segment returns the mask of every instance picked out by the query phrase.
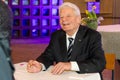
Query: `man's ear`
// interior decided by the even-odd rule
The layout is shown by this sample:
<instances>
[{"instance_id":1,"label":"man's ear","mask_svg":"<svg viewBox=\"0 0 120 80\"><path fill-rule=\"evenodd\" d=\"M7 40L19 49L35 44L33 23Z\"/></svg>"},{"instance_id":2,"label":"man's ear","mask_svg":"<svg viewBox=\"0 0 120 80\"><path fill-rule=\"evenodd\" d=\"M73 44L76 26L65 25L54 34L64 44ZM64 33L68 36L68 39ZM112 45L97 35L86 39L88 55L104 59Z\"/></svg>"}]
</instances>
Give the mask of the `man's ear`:
<instances>
[{"instance_id":1,"label":"man's ear","mask_svg":"<svg viewBox=\"0 0 120 80\"><path fill-rule=\"evenodd\" d=\"M81 23L81 16L77 16L77 23Z\"/></svg>"}]
</instances>

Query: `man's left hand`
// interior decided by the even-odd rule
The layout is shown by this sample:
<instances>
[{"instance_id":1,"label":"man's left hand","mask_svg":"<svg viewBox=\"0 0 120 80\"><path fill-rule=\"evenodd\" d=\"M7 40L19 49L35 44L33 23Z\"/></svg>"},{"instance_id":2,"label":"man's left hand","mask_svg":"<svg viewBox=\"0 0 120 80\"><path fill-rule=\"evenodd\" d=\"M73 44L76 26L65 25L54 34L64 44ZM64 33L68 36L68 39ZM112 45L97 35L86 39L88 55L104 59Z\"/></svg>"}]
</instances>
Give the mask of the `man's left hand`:
<instances>
[{"instance_id":1,"label":"man's left hand","mask_svg":"<svg viewBox=\"0 0 120 80\"><path fill-rule=\"evenodd\" d=\"M52 73L56 75L57 74L61 74L65 71L71 70L71 63L69 62L60 62L56 64L53 68L51 72Z\"/></svg>"}]
</instances>

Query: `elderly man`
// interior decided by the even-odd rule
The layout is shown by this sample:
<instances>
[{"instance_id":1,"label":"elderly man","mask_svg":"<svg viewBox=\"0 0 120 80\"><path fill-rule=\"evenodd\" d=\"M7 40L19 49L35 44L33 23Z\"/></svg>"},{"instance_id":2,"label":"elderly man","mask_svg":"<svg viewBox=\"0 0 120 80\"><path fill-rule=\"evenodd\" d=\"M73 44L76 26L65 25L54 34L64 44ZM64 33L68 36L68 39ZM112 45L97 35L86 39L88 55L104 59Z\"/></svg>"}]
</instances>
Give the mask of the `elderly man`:
<instances>
[{"instance_id":1,"label":"elderly man","mask_svg":"<svg viewBox=\"0 0 120 80\"><path fill-rule=\"evenodd\" d=\"M48 46L41 56L38 57L37 60L30 60L28 63L27 68L28 72L32 72L32 73L41 71L42 70L46 70L47 68L55 63L56 63L51 71L51 73L56 74L60 74L67 70L75 71L79 73L92 73L97 72L101 73L105 66L106 60L105 62L104 52L102 48L101 39L101 35L96 31L89 28L85 26L80 25L81 23L81 15L78 7L74 4L69 2L64 2L59 8L59 13L60 19L61 29L55 32L51 35L51 39L49 44Z\"/></svg>"}]
</instances>

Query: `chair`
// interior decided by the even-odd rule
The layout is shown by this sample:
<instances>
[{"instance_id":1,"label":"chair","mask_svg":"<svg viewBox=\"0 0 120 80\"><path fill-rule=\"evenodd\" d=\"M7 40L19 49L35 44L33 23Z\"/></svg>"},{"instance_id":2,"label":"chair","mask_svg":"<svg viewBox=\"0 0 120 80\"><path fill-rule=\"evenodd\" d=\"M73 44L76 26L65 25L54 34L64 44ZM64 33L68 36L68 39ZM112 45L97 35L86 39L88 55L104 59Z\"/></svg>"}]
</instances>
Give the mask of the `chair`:
<instances>
[{"instance_id":1,"label":"chair","mask_svg":"<svg viewBox=\"0 0 120 80\"><path fill-rule=\"evenodd\" d=\"M114 74L115 64L115 60L116 58L114 53L105 53L106 63L106 69L111 70L112 70L112 80L114 80Z\"/></svg>"}]
</instances>

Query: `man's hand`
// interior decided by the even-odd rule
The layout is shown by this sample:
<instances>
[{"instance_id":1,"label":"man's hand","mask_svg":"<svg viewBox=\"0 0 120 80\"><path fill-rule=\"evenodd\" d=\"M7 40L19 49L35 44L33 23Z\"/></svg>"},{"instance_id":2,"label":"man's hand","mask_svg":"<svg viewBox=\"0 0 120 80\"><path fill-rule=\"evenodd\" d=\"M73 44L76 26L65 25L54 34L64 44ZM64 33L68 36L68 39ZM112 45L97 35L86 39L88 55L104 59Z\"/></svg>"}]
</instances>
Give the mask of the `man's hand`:
<instances>
[{"instance_id":1,"label":"man's hand","mask_svg":"<svg viewBox=\"0 0 120 80\"><path fill-rule=\"evenodd\" d=\"M51 72L51 73L56 74L61 74L65 71L71 70L71 63L69 62L60 62L56 64L53 68Z\"/></svg>"},{"instance_id":2,"label":"man's hand","mask_svg":"<svg viewBox=\"0 0 120 80\"><path fill-rule=\"evenodd\" d=\"M31 73L41 72L40 71L42 70L42 66L39 62L34 60L30 60L27 65L27 71Z\"/></svg>"}]
</instances>

